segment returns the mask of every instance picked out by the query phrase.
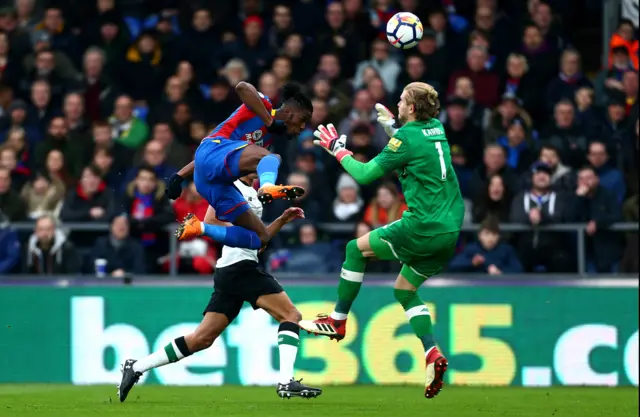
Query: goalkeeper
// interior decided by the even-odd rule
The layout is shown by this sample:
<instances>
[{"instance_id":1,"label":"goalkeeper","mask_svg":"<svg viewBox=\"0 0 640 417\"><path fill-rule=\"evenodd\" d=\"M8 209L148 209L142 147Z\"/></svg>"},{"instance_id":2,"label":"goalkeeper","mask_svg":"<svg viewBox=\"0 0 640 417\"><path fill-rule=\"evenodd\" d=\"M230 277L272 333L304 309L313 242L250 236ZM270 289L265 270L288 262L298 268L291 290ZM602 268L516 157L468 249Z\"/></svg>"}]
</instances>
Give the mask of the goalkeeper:
<instances>
[{"instance_id":1,"label":"goalkeeper","mask_svg":"<svg viewBox=\"0 0 640 417\"><path fill-rule=\"evenodd\" d=\"M440 272L453 255L464 215L464 207L457 179L451 163L450 152L443 126L436 117L439 111L438 93L427 83L414 82L406 86L398 104L398 116L403 125L396 130L392 112L377 103L378 120L391 138L381 153L368 163L362 163L354 159L345 146L346 135L340 136L332 125L317 127L315 143L331 153L358 183L367 184L393 171L397 172L408 207L401 219L347 243L346 258L341 272L336 306L330 316L322 314L314 321L300 321L300 327L308 332L340 340L345 337L348 312L359 291L368 259L399 260L403 265L394 287L394 295L403 308L414 332L421 341L425 351L426 373L425 398L434 398L442 387L444 374L448 365L446 358L439 352L434 339L429 311L417 293L417 288L430 277Z\"/></svg>"}]
</instances>

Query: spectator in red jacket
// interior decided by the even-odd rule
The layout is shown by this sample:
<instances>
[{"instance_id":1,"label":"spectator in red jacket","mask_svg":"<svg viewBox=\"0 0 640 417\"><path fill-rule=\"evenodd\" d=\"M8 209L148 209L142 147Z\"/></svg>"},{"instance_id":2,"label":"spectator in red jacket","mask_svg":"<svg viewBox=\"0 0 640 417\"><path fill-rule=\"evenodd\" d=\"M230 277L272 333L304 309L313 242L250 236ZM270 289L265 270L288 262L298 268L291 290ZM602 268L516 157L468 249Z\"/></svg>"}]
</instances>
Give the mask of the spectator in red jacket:
<instances>
[{"instance_id":1,"label":"spectator in red jacket","mask_svg":"<svg viewBox=\"0 0 640 417\"><path fill-rule=\"evenodd\" d=\"M498 76L486 69L488 57L488 52L485 48L477 46L472 46L467 51L467 68L456 71L450 76L449 81L448 93L453 94L456 80L460 77L468 77L472 82L475 88L476 93L475 97L478 104L487 107L493 107L498 104L500 95L499 90L500 81Z\"/></svg>"}]
</instances>

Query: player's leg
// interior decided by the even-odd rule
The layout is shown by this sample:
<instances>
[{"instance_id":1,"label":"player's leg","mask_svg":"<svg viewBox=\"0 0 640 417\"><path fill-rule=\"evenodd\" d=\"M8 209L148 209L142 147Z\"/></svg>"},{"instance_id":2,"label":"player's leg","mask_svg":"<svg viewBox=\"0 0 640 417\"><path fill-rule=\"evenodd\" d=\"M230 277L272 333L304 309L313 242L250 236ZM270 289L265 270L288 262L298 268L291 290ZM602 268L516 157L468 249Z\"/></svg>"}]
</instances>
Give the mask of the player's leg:
<instances>
[{"instance_id":1,"label":"player's leg","mask_svg":"<svg viewBox=\"0 0 640 417\"><path fill-rule=\"evenodd\" d=\"M216 339L229 324L236 317L240 310L243 302L229 297L225 297L222 293L214 292L204 314L203 319L198 327L190 334L176 338L161 349L139 360L127 359L122 366L122 380L118 387L118 395L121 402L125 400L132 387L146 371L183 359L198 351L206 349L212 345Z\"/></svg>"},{"instance_id":2,"label":"player's leg","mask_svg":"<svg viewBox=\"0 0 640 417\"><path fill-rule=\"evenodd\" d=\"M283 398L289 398L293 396L308 398L317 397L322 393L322 390L301 384L301 380L294 380L294 367L299 345L299 328L298 323L302 317L285 292L281 292L272 294L261 295L255 302L256 307L263 309L279 322L278 335L278 345L280 365L279 376L279 381L277 387L277 394Z\"/></svg>"},{"instance_id":3,"label":"player's leg","mask_svg":"<svg viewBox=\"0 0 640 417\"><path fill-rule=\"evenodd\" d=\"M338 298L333 312L328 316L321 314L313 321L304 320L300 322L300 327L311 333L328 336L332 339L342 340L346 334L346 320L352 305L358 294L362 284L365 268L368 260L374 258L384 260L398 260L389 244L383 241L380 236L380 228L347 243L345 261L342 267L338 289Z\"/></svg>"},{"instance_id":4,"label":"player's leg","mask_svg":"<svg viewBox=\"0 0 640 417\"><path fill-rule=\"evenodd\" d=\"M425 353L426 372L425 385L425 398L434 398L442 388L444 375L448 366L448 361L440 352L436 345L430 313L424 302L417 293L417 288L428 278L414 267L405 264L394 285L394 296L403 308L412 328L414 333L421 342Z\"/></svg>"},{"instance_id":5,"label":"player's leg","mask_svg":"<svg viewBox=\"0 0 640 417\"><path fill-rule=\"evenodd\" d=\"M271 202L276 199L294 199L304 195L305 190L297 186L281 186L275 185L278 175L278 170L281 163L281 159L278 155L270 153L268 150L254 144L250 144L238 152L238 155L231 155L228 163L230 166L237 165L240 175L245 175L249 173L257 172L260 184L259 195L259 199L263 204Z\"/></svg>"},{"instance_id":6,"label":"player's leg","mask_svg":"<svg viewBox=\"0 0 640 417\"><path fill-rule=\"evenodd\" d=\"M203 235L228 246L252 249L259 249L271 239L266 227L259 217L252 212L243 196L235 186L224 184L209 184L205 187L201 186L197 191L211 204L205 217L214 218L218 221L200 221L193 213L187 216L176 231L176 236L180 241Z\"/></svg>"}]
</instances>

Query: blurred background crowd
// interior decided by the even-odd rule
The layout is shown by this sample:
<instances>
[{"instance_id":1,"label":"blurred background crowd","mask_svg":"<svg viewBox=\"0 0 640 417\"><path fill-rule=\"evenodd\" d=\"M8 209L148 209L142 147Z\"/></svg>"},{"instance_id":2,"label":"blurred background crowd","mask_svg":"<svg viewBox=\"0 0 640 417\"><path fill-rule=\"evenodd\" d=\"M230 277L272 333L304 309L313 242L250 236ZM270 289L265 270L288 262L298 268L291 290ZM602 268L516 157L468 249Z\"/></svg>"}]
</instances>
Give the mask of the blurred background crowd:
<instances>
[{"instance_id":1,"label":"blurred background crowd","mask_svg":"<svg viewBox=\"0 0 640 417\"><path fill-rule=\"evenodd\" d=\"M613 222L638 221L638 59L637 21L621 19L606 51L600 51L602 2L563 0L354 0L240 1L167 0L0 0L0 179L0 273L48 274L93 272L96 259L106 259L108 275L166 273L169 256L168 226L192 211L202 219L208 206L191 186L173 203L164 197L164 180L191 160L199 141L240 104L233 87L241 80L251 81L277 104L284 83L300 82L313 98L314 112L310 126L298 138L278 138L273 150L283 158L279 182L306 187L307 195L294 203L304 209L307 219L273 241L263 257L267 268L276 272L332 272L340 269L345 241L398 219L407 208L395 177L362 187L312 144L312 132L318 124L331 122L349 136L349 147L360 161L371 160L389 140L375 120L374 103L381 102L394 111L402 88L411 81L429 82L440 92L441 115L468 210L466 222L482 224L479 233L464 234L449 270L456 272L577 272L575 233L538 232L535 226L564 223L586 223L587 271L607 273L638 271L638 236L606 230ZM424 36L416 48L404 52L390 47L384 33L387 19L399 10L416 13L425 25ZM178 244L179 272L211 273L220 248L213 242L200 239ZM277 202L266 207L264 220L273 220L291 203ZM499 231L506 222L533 226L532 232L509 233ZM109 224L108 231L68 229L70 223ZM400 268L394 264L374 261L369 271L394 272ZM15 230L15 222L33 222L31 231ZM601 53L608 55L607 65L601 66Z\"/></svg>"}]
</instances>

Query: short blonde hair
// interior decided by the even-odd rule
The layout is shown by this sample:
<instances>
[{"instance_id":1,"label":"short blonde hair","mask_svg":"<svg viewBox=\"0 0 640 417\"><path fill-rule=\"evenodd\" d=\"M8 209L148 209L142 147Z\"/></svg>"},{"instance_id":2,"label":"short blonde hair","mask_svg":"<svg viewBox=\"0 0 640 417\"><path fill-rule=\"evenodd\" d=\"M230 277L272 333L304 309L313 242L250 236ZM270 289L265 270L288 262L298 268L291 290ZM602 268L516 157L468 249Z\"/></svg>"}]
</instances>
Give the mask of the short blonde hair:
<instances>
[{"instance_id":1,"label":"short blonde hair","mask_svg":"<svg viewBox=\"0 0 640 417\"><path fill-rule=\"evenodd\" d=\"M415 107L414 111L416 120L428 120L437 116L440 109L440 104L437 91L429 84L421 82L414 82L407 85L404 89L406 93L406 103Z\"/></svg>"}]
</instances>

